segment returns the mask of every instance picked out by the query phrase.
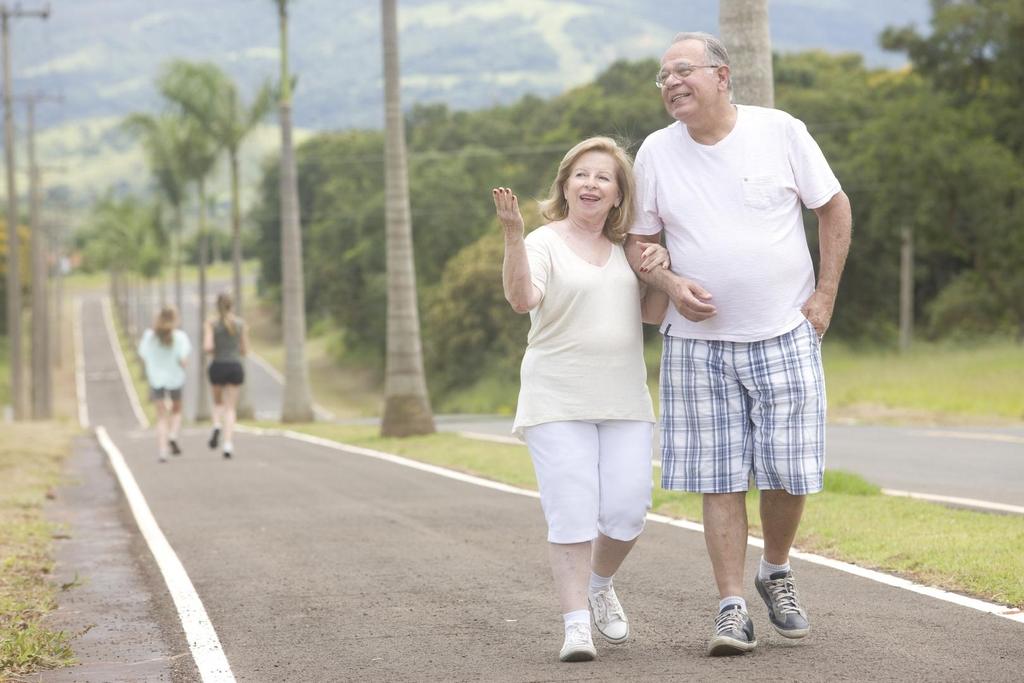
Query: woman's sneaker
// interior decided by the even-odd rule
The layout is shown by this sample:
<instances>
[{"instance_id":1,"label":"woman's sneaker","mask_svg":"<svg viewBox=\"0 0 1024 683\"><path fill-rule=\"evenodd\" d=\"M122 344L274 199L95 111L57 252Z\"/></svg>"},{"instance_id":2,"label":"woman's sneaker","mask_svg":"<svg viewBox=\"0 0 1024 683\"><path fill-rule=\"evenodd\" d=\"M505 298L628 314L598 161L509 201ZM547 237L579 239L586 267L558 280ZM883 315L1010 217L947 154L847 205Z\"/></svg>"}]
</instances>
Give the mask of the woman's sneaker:
<instances>
[{"instance_id":1,"label":"woman's sneaker","mask_svg":"<svg viewBox=\"0 0 1024 683\"><path fill-rule=\"evenodd\" d=\"M629 629L628 620L612 586L588 593L588 598L595 624L599 633L609 642L617 644L625 642L629 635Z\"/></svg>"},{"instance_id":2,"label":"woman's sneaker","mask_svg":"<svg viewBox=\"0 0 1024 683\"><path fill-rule=\"evenodd\" d=\"M777 632L786 638L797 639L805 637L809 632L810 628L806 612L799 603L792 571L781 571L772 574L765 580L755 577L755 587L767 606L770 622Z\"/></svg>"},{"instance_id":3,"label":"woman's sneaker","mask_svg":"<svg viewBox=\"0 0 1024 683\"><path fill-rule=\"evenodd\" d=\"M596 658L596 650L593 644L589 624L574 622L567 625L565 629L565 639L558 659L563 662L572 662L591 661Z\"/></svg>"},{"instance_id":4,"label":"woman's sneaker","mask_svg":"<svg viewBox=\"0 0 1024 683\"><path fill-rule=\"evenodd\" d=\"M744 609L738 603L723 608L715 619L715 632L708 645L708 655L713 656L725 656L742 654L753 650L757 645L752 622Z\"/></svg>"},{"instance_id":5,"label":"woman's sneaker","mask_svg":"<svg viewBox=\"0 0 1024 683\"><path fill-rule=\"evenodd\" d=\"M211 434L208 444L210 449L216 449L219 443L220 429L219 427L214 427Z\"/></svg>"},{"instance_id":6,"label":"woman's sneaker","mask_svg":"<svg viewBox=\"0 0 1024 683\"><path fill-rule=\"evenodd\" d=\"M181 455L182 452L176 440L174 439L170 439L169 442L170 451L172 455Z\"/></svg>"}]
</instances>

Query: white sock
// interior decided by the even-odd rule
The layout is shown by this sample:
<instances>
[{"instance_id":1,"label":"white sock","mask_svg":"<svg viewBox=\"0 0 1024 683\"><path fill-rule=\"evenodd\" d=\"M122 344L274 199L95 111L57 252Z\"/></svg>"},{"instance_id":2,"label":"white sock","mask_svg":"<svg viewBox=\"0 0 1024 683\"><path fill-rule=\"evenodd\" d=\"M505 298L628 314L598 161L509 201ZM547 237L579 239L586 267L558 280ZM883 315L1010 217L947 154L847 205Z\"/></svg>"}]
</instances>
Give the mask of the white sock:
<instances>
[{"instance_id":1,"label":"white sock","mask_svg":"<svg viewBox=\"0 0 1024 683\"><path fill-rule=\"evenodd\" d=\"M589 610L583 609L585 610L578 610L563 614L564 625L567 627L572 623L577 623L585 625L589 630L591 617Z\"/></svg>"},{"instance_id":2,"label":"white sock","mask_svg":"<svg viewBox=\"0 0 1024 683\"><path fill-rule=\"evenodd\" d=\"M720 600L719 607L719 612L720 612L727 607L734 605L739 605L741 609L745 612L747 608L746 603L744 598L739 596L728 596Z\"/></svg>"},{"instance_id":3,"label":"white sock","mask_svg":"<svg viewBox=\"0 0 1024 683\"><path fill-rule=\"evenodd\" d=\"M612 584L613 577L603 577L591 571L589 586L589 590L591 594L598 592L600 590L610 587Z\"/></svg>"},{"instance_id":4,"label":"white sock","mask_svg":"<svg viewBox=\"0 0 1024 683\"><path fill-rule=\"evenodd\" d=\"M763 580L769 579L772 574L785 571L790 571L790 564L788 561L784 564L780 565L775 565L767 562L762 554L758 572L758 577Z\"/></svg>"},{"instance_id":5,"label":"white sock","mask_svg":"<svg viewBox=\"0 0 1024 683\"><path fill-rule=\"evenodd\" d=\"M225 442L224 445L223 450L226 452L233 452L233 446L232 442Z\"/></svg>"}]
</instances>

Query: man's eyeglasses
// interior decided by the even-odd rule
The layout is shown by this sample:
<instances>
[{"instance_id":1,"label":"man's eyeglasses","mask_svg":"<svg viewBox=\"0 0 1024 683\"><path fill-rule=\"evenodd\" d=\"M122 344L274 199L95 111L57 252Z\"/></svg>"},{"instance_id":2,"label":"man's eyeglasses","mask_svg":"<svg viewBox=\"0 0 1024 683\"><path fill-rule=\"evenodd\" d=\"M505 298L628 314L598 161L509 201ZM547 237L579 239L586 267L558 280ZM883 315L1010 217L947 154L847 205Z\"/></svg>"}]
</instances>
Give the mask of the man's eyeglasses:
<instances>
[{"instance_id":1,"label":"man's eyeglasses","mask_svg":"<svg viewBox=\"0 0 1024 683\"><path fill-rule=\"evenodd\" d=\"M686 78L693 74L697 69L706 68L718 69L720 65L695 65L684 63L680 63L673 66L669 69L662 69L657 75L655 81L655 85L660 89L664 87L669 77L674 75L681 80Z\"/></svg>"}]
</instances>

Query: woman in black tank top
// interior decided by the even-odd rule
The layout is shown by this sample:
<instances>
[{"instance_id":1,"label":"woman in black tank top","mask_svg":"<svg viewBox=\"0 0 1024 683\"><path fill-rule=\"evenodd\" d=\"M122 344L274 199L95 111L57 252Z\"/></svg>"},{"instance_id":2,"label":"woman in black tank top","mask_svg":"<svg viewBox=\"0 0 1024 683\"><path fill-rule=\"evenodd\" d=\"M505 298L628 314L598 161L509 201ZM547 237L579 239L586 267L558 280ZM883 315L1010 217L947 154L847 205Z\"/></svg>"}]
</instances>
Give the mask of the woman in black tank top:
<instances>
[{"instance_id":1,"label":"woman in black tank top","mask_svg":"<svg viewBox=\"0 0 1024 683\"><path fill-rule=\"evenodd\" d=\"M208 371L213 401L213 429L208 444L212 450L218 447L222 428L224 433L223 456L230 459L233 453L233 435L236 418L236 408L241 386L244 382L244 367L241 360L247 352L248 343L247 328L244 321L232 313L233 302L230 294L222 293L217 296L217 317L207 321L204 326L204 350L213 356Z\"/></svg>"}]
</instances>

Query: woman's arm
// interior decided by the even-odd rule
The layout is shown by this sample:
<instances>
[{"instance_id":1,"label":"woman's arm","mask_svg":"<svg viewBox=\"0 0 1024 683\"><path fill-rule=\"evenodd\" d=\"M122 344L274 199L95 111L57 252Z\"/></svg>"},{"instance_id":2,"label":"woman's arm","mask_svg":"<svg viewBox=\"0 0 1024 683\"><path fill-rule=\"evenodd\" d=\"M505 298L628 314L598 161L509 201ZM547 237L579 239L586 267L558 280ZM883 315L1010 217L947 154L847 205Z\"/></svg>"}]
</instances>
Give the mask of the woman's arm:
<instances>
[{"instance_id":1,"label":"woman's arm","mask_svg":"<svg viewBox=\"0 0 1024 683\"><path fill-rule=\"evenodd\" d=\"M659 325L663 321L669 302L669 298L666 292L652 285L641 283L644 293L641 299L641 315L644 323ZM650 243L644 247L639 260L639 267L642 272L649 272L659 270L668 270L670 266L670 257L666 248L659 244Z\"/></svg>"},{"instance_id":2,"label":"woman's arm","mask_svg":"<svg viewBox=\"0 0 1024 683\"><path fill-rule=\"evenodd\" d=\"M203 331L203 348L205 353L214 353L214 342L213 327L211 322L208 320L204 322Z\"/></svg>"},{"instance_id":3,"label":"woman's arm","mask_svg":"<svg viewBox=\"0 0 1024 683\"><path fill-rule=\"evenodd\" d=\"M524 239L524 223L518 205L518 200L509 188L495 188L492 192L498 218L504 230L505 246L502 273L505 298L517 313L527 313L539 304L542 297L541 293L531 280L529 264Z\"/></svg>"},{"instance_id":4,"label":"woman's arm","mask_svg":"<svg viewBox=\"0 0 1024 683\"><path fill-rule=\"evenodd\" d=\"M246 356L248 353L249 342L248 333L248 325L243 322L241 324L241 334L239 347L239 351L242 356Z\"/></svg>"}]
</instances>

